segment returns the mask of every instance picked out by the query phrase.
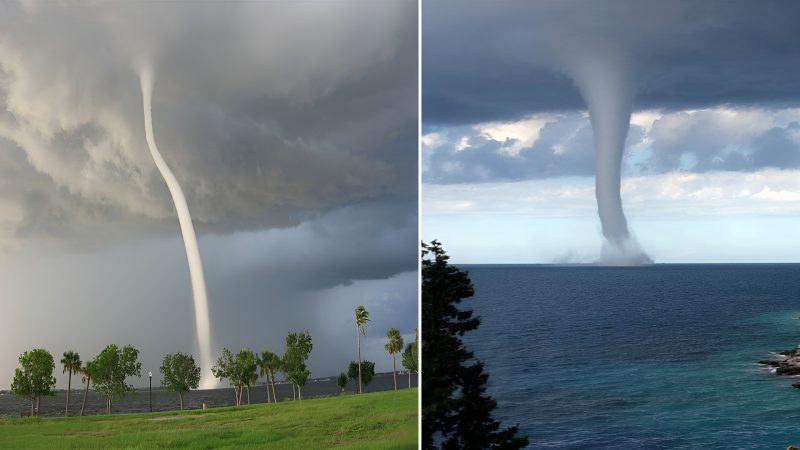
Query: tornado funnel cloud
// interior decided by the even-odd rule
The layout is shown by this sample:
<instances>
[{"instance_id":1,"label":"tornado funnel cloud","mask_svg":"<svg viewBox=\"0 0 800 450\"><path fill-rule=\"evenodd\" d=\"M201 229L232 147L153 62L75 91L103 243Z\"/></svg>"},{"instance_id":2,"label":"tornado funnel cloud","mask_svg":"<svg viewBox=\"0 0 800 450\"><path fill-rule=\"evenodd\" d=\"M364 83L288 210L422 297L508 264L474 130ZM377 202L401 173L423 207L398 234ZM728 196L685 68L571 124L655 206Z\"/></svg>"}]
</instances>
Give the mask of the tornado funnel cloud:
<instances>
[{"instance_id":1,"label":"tornado funnel cloud","mask_svg":"<svg viewBox=\"0 0 800 450\"><path fill-rule=\"evenodd\" d=\"M595 183L598 212L605 241L601 254L601 262L605 264L628 265L652 262L650 258L642 252L629 230L627 220L623 210L621 194L621 169L626 137L629 129L634 89L625 69L613 64L613 60L606 59L598 60L583 60L579 68L574 71L573 76L588 107L590 121L593 130L596 160L596 178Z\"/></svg>"},{"instance_id":2,"label":"tornado funnel cloud","mask_svg":"<svg viewBox=\"0 0 800 450\"><path fill-rule=\"evenodd\" d=\"M604 236L611 244L620 245L629 237L627 222L622 206L621 192L621 166L623 154L624 142L628 131L630 116L630 110L618 100L613 102L610 98L605 101L594 101L589 103L590 120L594 133L594 137L596 165L596 178L595 183L598 211ZM610 92L599 92L600 95L610 96Z\"/></svg>"},{"instance_id":3,"label":"tornado funnel cloud","mask_svg":"<svg viewBox=\"0 0 800 450\"><path fill-rule=\"evenodd\" d=\"M143 101L144 121L146 140L152 157L161 175L166 183L176 209L187 257L191 281L194 307L197 344L199 352L199 364L201 368L201 381L200 388L205 389L214 387L215 383L211 371L212 361L210 319L206 287L199 249L189 209L182 189L176 178L164 160L156 144L153 130L151 105L154 80L151 72L143 69L140 73L140 78Z\"/></svg>"}]
</instances>

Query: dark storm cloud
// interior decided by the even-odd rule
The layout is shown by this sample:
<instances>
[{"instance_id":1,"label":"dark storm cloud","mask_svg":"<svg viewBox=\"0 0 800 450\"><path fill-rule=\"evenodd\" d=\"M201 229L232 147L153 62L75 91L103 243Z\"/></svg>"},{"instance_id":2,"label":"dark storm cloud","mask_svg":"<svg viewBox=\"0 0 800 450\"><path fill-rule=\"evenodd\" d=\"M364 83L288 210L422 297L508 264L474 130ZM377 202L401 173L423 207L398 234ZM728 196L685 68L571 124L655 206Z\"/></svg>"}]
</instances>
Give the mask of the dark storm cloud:
<instances>
[{"instance_id":1,"label":"dark storm cloud","mask_svg":"<svg viewBox=\"0 0 800 450\"><path fill-rule=\"evenodd\" d=\"M142 363L155 371L164 353L196 351L189 275L173 203L146 146L138 68L150 64L154 73L153 122L158 147L183 188L198 231L208 287L215 355L222 347L282 350L287 331L310 330L315 342L310 362L314 377L337 374L354 356L353 309L366 304L377 327L364 344L364 353L385 371L392 364L383 348L385 328L395 326L412 336L417 316L417 1L344 0L333 2L4 2L0 4L0 263L4 291L0 308L15 312L15 320L4 324L0 348L0 389L7 389L18 354L33 347L45 347L56 355L72 347L87 361L109 343L133 344L142 350Z\"/></svg>"},{"instance_id":2,"label":"dark storm cloud","mask_svg":"<svg viewBox=\"0 0 800 450\"><path fill-rule=\"evenodd\" d=\"M570 1L536 1L469 2L441 0L423 3L423 117L428 132L439 126L516 119L532 112L583 109L585 105L571 78L565 75L580 55L594 55L613 60L628 73L636 89L634 109L676 109L704 107L725 104L775 106L796 105L800 99L800 26L800 3L788 0L759 2L743 1L672 1L668 2L621 0L602 2Z\"/></svg>"},{"instance_id":3,"label":"dark storm cloud","mask_svg":"<svg viewBox=\"0 0 800 450\"><path fill-rule=\"evenodd\" d=\"M181 182L199 230L221 232L298 224L312 212L368 201L416 198L416 10L414 1L374 2L356 1L337 2L261 2L205 3L189 6L183 3L51 2L3 3L0 7L0 145L4 151L22 153L43 184L49 179L51 196L77 208L63 208L63 228L91 223L110 223L128 230L166 228L174 219L171 200L145 146L137 67L151 64L155 75L153 110L155 134L165 158ZM27 222L42 215L41 206L5 192L3 203L19 209ZM6 184L24 184L23 176L7 173Z\"/></svg>"},{"instance_id":4,"label":"dark storm cloud","mask_svg":"<svg viewBox=\"0 0 800 450\"><path fill-rule=\"evenodd\" d=\"M224 236L210 236L204 240L203 254L209 262L209 271L233 274L225 277L227 285L218 286L220 293L230 291L251 292L253 300L260 298L259 292L265 285L276 291L316 291L350 283L354 280L371 280L388 278L397 273L415 270L417 249L411 242L416 242L417 224L416 215L409 215L407 210L417 205L412 200L399 205L373 204L354 205L321 215L291 229L240 233ZM214 257L215 253L235 255L235 259L223 260Z\"/></svg>"}]
</instances>

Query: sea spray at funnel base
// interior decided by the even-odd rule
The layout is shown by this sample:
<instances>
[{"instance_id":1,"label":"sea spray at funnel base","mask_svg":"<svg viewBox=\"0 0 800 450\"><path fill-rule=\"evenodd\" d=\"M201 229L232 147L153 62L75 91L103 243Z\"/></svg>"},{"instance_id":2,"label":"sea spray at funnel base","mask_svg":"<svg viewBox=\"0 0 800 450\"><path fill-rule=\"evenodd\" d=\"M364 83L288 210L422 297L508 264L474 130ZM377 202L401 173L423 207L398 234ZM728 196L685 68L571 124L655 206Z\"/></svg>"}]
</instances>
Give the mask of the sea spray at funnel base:
<instances>
[{"instance_id":1,"label":"sea spray at funnel base","mask_svg":"<svg viewBox=\"0 0 800 450\"><path fill-rule=\"evenodd\" d=\"M199 364L201 368L201 376L200 389L214 388L216 384L211 371L212 361L210 319L203 269L196 236L188 207L181 186L161 155L156 144L153 131L151 104L154 79L151 72L145 69L140 71L140 80L143 99L144 121L147 144L154 161L168 188L174 203L178 217L187 257L191 281L194 307L197 342L199 353Z\"/></svg>"}]
</instances>

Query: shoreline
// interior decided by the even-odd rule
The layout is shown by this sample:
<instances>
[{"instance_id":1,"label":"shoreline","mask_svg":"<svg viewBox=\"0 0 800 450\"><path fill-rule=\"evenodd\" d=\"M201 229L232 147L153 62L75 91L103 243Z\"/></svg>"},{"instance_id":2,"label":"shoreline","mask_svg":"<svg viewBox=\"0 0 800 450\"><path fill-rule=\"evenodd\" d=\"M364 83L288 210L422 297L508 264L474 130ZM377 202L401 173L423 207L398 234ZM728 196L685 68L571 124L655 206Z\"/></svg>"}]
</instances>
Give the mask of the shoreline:
<instances>
[{"instance_id":1,"label":"shoreline","mask_svg":"<svg viewBox=\"0 0 800 450\"><path fill-rule=\"evenodd\" d=\"M209 408L235 405L234 396L232 387L225 386L219 388L203 390L192 390L184 396L184 410L201 409L204 402ZM115 399L112 410L113 414L124 413L150 412L150 403L149 388L138 388L132 393L120 399ZM303 400L317 398L337 396L341 394L341 389L337 386L334 378L326 377L308 381L302 392ZM12 395L9 391L2 391L0 398L0 417L20 417L20 413L30 410L30 400ZM152 412L179 411L178 394L154 387L152 391ZM66 401L66 390L58 390L55 396L42 397L40 417L64 416ZM88 394L84 416L105 415L105 399L91 389ZM364 392L379 392L393 390L392 373L377 373L371 383L365 387ZM70 396L70 417L79 415L84 393L84 389L72 389ZM275 383L278 402L293 401L291 383ZM250 388L250 404L265 403L266 397L265 384L258 384ZM408 389L408 374L397 374L398 390ZM346 390L347 395L357 391L356 382L349 380ZM411 375L412 387L418 387L416 374ZM247 390L242 398L247 405Z\"/></svg>"},{"instance_id":2,"label":"shoreline","mask_svg":"<svg viewBox=\"0 0 800 450\"><path fill-rule=\"evenodd\" d=\"M800 347L788 350L776 351L770 352L772 359L765 359L757 361L758 364L768 367L776 376L793 376L800 375ZM794 383L793 386L800 389L800 383Z\"/></svg>"}]
</instances>

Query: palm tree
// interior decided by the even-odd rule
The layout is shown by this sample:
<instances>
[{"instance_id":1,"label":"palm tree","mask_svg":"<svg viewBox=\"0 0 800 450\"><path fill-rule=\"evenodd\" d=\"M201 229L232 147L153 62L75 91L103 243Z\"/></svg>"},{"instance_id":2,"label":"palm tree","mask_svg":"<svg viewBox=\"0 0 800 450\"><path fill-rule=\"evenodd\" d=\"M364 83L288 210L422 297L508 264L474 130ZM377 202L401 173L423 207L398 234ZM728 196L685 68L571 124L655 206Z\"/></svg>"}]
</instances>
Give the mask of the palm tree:
<instances>
[{"instance_id":1,"label":"palm tree","mask_svg":"<svg viewBox=\"0 0 800 450\"><path fill-rule=\"evenodd\" d=\"M402 355L401 361L403 366L407 369L408 375L408 387L411 388L411 376L412 372L417 372L418 368L417 359L417 342L407 344L407 345Z\"/></svg>"},{"instance_id":2,"label":"palm tree","mask_svg":"<svg viewBox=\"0 0 800 450\"><path fill-rule=\"evenodd\" d=\"M395 328L390 328L387 333L388 341L384 348L392 355L393 367L393 373L394 389L397 390L396 369L396 354L402 351L404 343L401 335L399 330Z\"/></svg>"},{"instance_id":3,"label":"palm tree","mask_svg":"<svg viewBox=\"0 0 800 450\"><path fill-rule=\"evenodd\" d=\"M68 387L66 401L65 416L68 416L69 411L69 407L71 387L71 377L73 373L79 373L81 370L81 361L78 353L71 350L63 352L63 357L60 362L63 366L63 370L62 373L68 373Z\"/></svg>"},{"instance_id":4,"label":"palm tree","mask_svg":"<svg viewBox=\"0 0 800 450\"><path fill-rule=\"evenodd\" d=\"M269 403L269 392L271 387L273 403L278 401L275 393L275 374L276 370L279 370L281 357L265 348L259 359L260 376L266 376L267 386L267 400Z\"/></svg>"},{"instance_id":5,"label":"palm tree","mask_svg":"<svg viewBox=\"0 0 800 450\"><path fill-rule=\"evenodd\" d=\"M267 350L259 356L257 355L258 364L259 372L259 376L265 376L266 384L265 382L266 392L266 403L270 403L270 394L269 375L269 371L267 365Z\"/></svg>"},{"instance_id":6,"label":"palm tree","mask_svg":"<svg viewBox=\"0 0 800 450\"><path fill-rule=\"evenodd\" d=\"M365 325L370 320L368 311L362 306L358 306L355 311L355 316L357 328L357 340L358 362L359 373L358 382L359 393L362 393L361 370L360 340L360 334L366 336Z\"/></svg>"},{"instance_id":7,"label":"palm tree","mask_svg":"<svg viewBox=\"0 0 800 450\"><path fill-rule=\"evenodd\" d=\"M86 383L86 386L80 412L80 416L84 415L83 414L92 376L92 373L94 369L94 365L92 361L88 361L84 366L80 368L79 372L83 375L82 382Z\"/></svg>"},{"instance_id":8,"label":"palm tree","mask_svg":"<svg viewBox=\"0 0 800 450\"><path fill-rule=\"evenodd\" d=\"M270 376L271 380L270 381L273 398L277 403L277 398L275 388L276 372L283 370L282 369L282 359L280 355L273 353L272 356L272 363L270 367Z\"/></svg>"}]
</instances>

